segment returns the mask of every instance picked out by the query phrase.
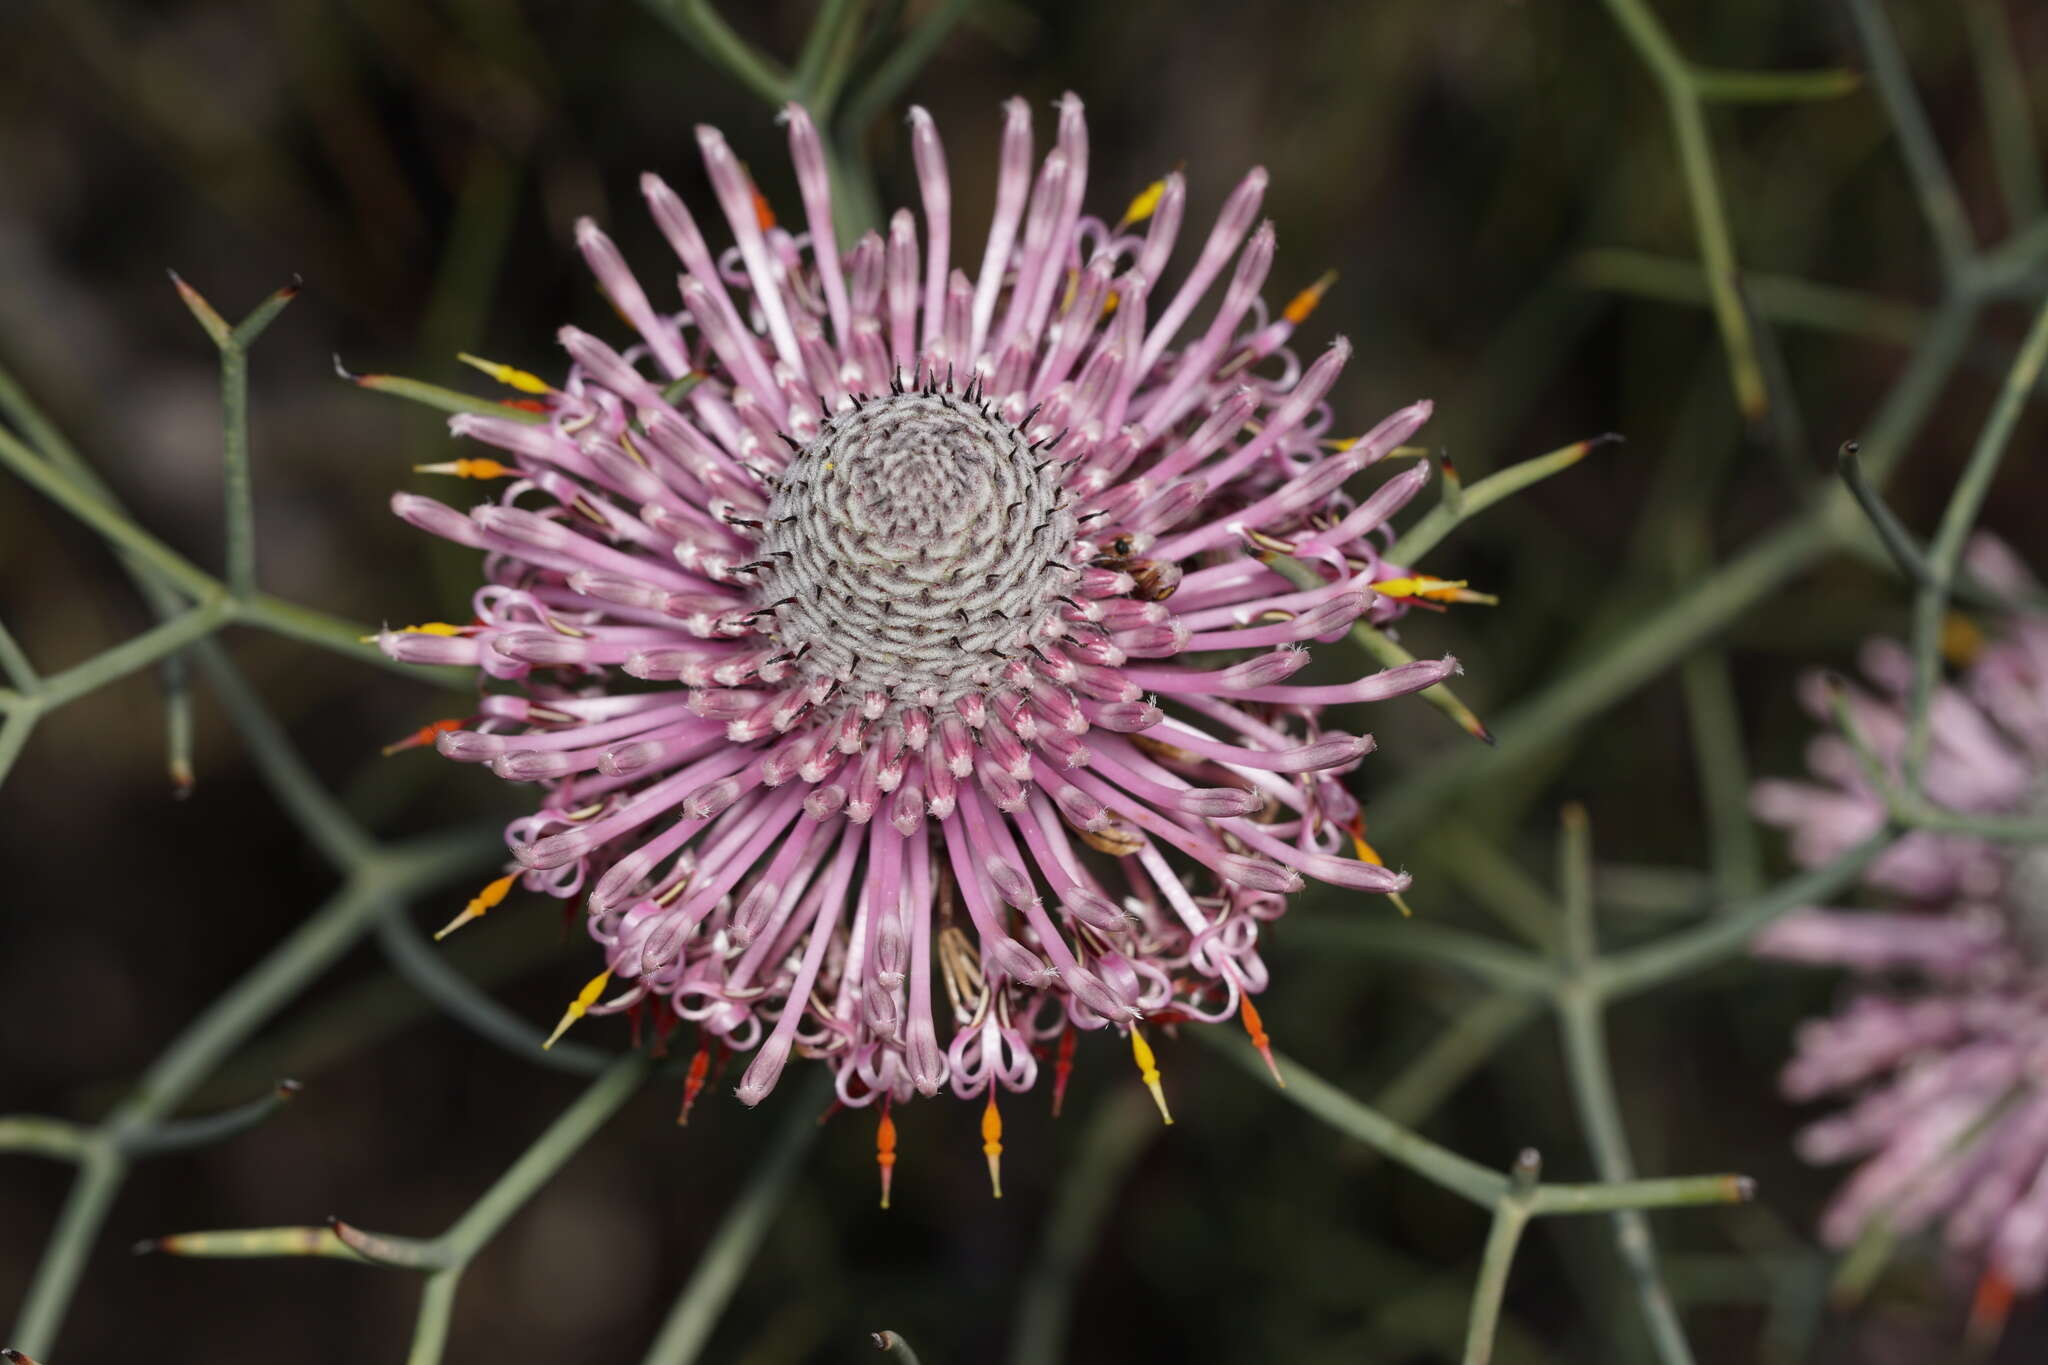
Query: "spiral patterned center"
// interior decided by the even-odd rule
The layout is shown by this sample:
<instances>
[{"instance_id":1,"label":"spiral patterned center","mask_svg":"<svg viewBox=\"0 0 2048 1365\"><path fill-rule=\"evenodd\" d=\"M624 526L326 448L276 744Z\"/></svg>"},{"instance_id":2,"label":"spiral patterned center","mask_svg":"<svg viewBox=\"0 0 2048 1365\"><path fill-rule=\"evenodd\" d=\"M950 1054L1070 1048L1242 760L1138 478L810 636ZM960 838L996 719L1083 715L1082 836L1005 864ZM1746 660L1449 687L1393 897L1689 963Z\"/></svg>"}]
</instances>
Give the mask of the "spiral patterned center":
<instances>
[{"instance_id":1,"label":"spiral patterned center","mask_svg":"<svg viewBox=\"0 0 2048 1365\"><path fill-rule=\"evenodd\" d=\"M799 670L813 678L831 678L856 695L877 690L899 704L935 705L993 684L1002 665L1021 654L1069 581L1076 525L1060 487L1061 466L1050 456L1030 448L1015 426L953 393L915 391L875 398L835 417L792 461L771 501L763 548L762 602L774 605L780 642L800 654Z\"/></svg>"}]
</instances>

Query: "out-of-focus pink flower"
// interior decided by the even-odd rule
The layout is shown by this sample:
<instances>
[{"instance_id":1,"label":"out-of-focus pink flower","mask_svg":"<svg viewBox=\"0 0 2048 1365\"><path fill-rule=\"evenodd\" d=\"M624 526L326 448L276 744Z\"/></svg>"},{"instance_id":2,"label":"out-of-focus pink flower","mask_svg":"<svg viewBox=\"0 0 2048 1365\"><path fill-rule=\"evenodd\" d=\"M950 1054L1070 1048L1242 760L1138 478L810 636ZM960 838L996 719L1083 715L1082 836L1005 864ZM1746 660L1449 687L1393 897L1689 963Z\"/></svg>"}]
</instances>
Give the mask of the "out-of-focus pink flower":
<instances>
[{"instance_id":1,"label":"out-of-focus pink flower","mask_svg":"<svg viewBox=\"0 0 2048 1365\"><path fill-rule=\"evenodd\" d=\"M1768 956L1843 967L1858 975L1846 1005L1833 1016L1803 1024L1781 1085L1794 1100L1846 1092L1854 1103L1802 1131L1798 1150L1811 1162L1861 1161L1823 1216L1822 1234L1832 1245L1847 1245L1878 1220L1901 1236L1938 1224L1950 1250L1985 1271L1980 1311L1999 1311L2012 1292L2036 1292L2048 1283L2048 958L2048 849L1921 831L1906 835L1868 869L1865 882L1903 902L1895 911L1808 910L1782 920L1759 935L1755 949ZM2048 801L2048 615L2013 616L1934 700L1926 788L1932 800L1954 811L2004 815L2039 813ZM1818 864L1881 827L1884 812L1845 741L1831 736L1814 740L1808 762L1818 782L1759 782L1756 813L1787 830L1797 859ZM1874 690L1850 692L1849 703L1879 758L1896 769L1905 741L1910 662L1898 644L1880 640L1866 646L1861 665ZM2014 595L2038 591L2007 548L1981 537L1967 560L1976 578ZM1827 716L1826 683L1808 679L1808 705Z\"/></svg>"},{"instance_id":2,"label":"out-of-focus pink flower","mask_svg":"<svg viewBox=\"0 0 2048 1365\"><path fill-rule=\"evenodd\" d=\"M559 386L513 372L535 415L461 415L451 428L505 453L459 472L510 473L503 495L466 513L409 493L393 499L400 518L487 555L473 624L385 632L393 658L478 667L489 681L476 723L437 734L440 752L539 789L538 811L512 822L508 838L527 888L584 900L608 966L570 1015L657 1003L750 1059L737 1092L750 1105L769 1092L793 1052L829 1063L843 1103L1027 1088L1070 1030L1242 1013L1263 1045L1247 996L1267 985L1258 937L1306 876L1377 894L1405 888L1405 874L1346 855L1359 807L1338 781L1374 746L1321 725L1324 708L1417 692L1456 671L1453 659L1423 661L1339 683L1290 683L1317 642L1404 610L1402 595L1457 595L1382 561L1387 520L1424 485L1427 463L1410 466L1355 503L1342 486L1408 440L1431 410L1416 402L1354 440L1331 440L1327 396L1351 352L1340 339L1304 366L1286 346L1318 290L1271 316L1262 297L1275 234L1257 219L1266 173L1255 169L1231 192L1183 273L1168 270L1186 207L1182 178L1169 175L1114 225L1082 212L1090 158L1080 101L1068 95L1035 173L1029 107L1006 104L988 240L956 255L946 159L933 120L914 109L909 124L922 207L847 245L836 238L821 139L803 108L786 114L803 211L781 224L716 130L696 134L732 245L716 252L679 196L650 174L643 193L681 264L679 297L659 307L598 226L582 222L577 241L609 300L639 336L627 350L570 327L560 337L574 364ZM1264 549L1288 549L1322 570L1323 585L1301 590L1260 560Z\"/></svg>"}]
</instances>

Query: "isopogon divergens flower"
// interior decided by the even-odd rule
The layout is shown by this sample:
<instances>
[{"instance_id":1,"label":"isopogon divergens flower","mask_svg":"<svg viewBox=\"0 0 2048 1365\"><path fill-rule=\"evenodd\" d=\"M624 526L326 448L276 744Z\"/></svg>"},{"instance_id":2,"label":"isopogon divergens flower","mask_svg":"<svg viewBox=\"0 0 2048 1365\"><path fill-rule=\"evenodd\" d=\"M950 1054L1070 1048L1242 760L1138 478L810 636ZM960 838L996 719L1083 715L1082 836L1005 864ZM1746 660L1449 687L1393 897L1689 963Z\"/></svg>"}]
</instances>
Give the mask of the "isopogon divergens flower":
<instances>
[{"instance_id":1,"label":"isopogon divergens flower","mask_svg":"<svg viewBox=\"0 0 2048 1365\"><path fill-rule=\"evenodd\" d=\"M679 196L649 174L644 197L681 263L678 298L659 308L597 225L580 223L577 242L606 295L639 336L626 351L572 327L560 333L573 365L559 386L499 367L537 411L456 417L451 429L501 452L448 470L513 477L499 497L466 513L410 493L393 498L400 518L487 555L473 624L385 631L380 644L396 659L478 667L490 682L473 722L431 734L441 753L539 788L538 809L509 826L516 876L530 889L583 900L608 966L566 1018L654 1003L750 1058L737 1092L750 1105L768 1093L793 1053L825 1060L844 1104L988 1091L990 1165L1001 1148L992 1089L1029 1089L1047 1048L1066 1058L1074 1029L1123 1029L1156 1096L1159 1075L1138 1021L1243 1017L1265 1046L1249 996L1267 985L1259 934L1306 876L1378 894L1404 889L1405 874L1346 855L1359 808L1340 782L1374 742L1322 727L1323 708L1413 693L1456 671L1447 657L1334 683L1295 684L1312 644L1400 614L1405 571L1382 560L1387 523L1429 477L1418 461L1354 502L1343 485L1402 445L1430 415L1416 402L1353 441L1329 440L1328 395L1351 351L1341 339L1303 365L1286 346L1322 286L1271 316L1262 297L1276 239L1257 214L1267 177L1255 169L1231 193L1185 271L1169 270L1186 206L1182 178L1166 176L1114 227L1081 211L1090 163L1080 100L1060 100L1052 149L1032 171L1032 113L1021 99L1004 106L996 200L985 246L956 257L946 160L932 119L913 109L909 125L923 209L845 246L836 237L820 135L799 106L786 117L804 213L794 230L779 224L718 132L696 133L733 245L716 253ZM1261 559L1276 550L1319 567L1323 585L1299 589ZM506 893L508 876L457 918L480 915Z\"/></svg>"},{"instance_id":2,"label":"isopogon divergens flower","mask_svg":"<svg viewBox=\"0 0 2048 1365\"><path fill-rule=\"evenodd\" d=\"M2048 846L1998 843L1970 834L1916 830L1899 839L1866 870L1864 884L1893 898L1898 908L1871 911L1807 910L1785 918L1759 936L1756 950L1768 956L1844 967L1857 975L1842 1009L1803 1025L1781 1085L1794 1100L1847 1092L1853 1104L1808 1126L1799 1136L1799 1152L1812 1162L1861 1161L1823 1216L1821 1232L1829 1243L1846 1246L1880 1223L1889 1235L1908 1236L1937 1224L1951 1253L1982 1272L1977 1304L1979 1327L1996 1326L2012 1296L2048 1286L2048 972ZM1964 641L1974 658L1933 696L1924 783L1929 799L1952 812L2013 816L2048 810L2048 615L2021 613L2005 618L1992 642ZM1886 811L1848 742L1831 734L1812 741L1808 761L1818 783L1759 782L1753 801L1760 816L1789 830L1794 857L1809 865L1825 861L1882 828ZM1875 640L1862 651L1862 670L1876 689L1843 692L1861 732L1881 761L1896 768L1905 745L1912 662L1897 643ZM2005 546L1982 536L1970 546L1968 564L1977 580L2017 598L2041 592ZM1828 682L1808 679L1807 704L1825 716L1834 702Z\"/></svg>"}]
</instances>

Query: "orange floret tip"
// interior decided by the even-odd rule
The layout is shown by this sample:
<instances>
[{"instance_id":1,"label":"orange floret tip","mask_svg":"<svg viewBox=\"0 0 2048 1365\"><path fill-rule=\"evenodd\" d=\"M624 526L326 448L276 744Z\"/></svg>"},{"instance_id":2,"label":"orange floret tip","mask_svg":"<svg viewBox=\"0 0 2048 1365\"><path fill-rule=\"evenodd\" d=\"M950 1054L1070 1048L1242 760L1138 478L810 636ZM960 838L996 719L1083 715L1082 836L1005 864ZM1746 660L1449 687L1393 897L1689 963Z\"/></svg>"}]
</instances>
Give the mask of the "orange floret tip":
<instances>
[{"instance_id":1,"label":"orange floret tip","mask_svg":"<svg viewBox=\"0 0 2048 1365\"><path fill-rule=\"evenodd\" d=\"M460 913L435 933L434 938L439 941L470 921L481 917L504 900L519 874L515 872L506 874L489 883L471 899Z\"/></svg>"},{"instance_id":2,"label":"orange floret tip","mask_svg":"<svg viewBox=\"0 0 2048 1365\"><path fill-rule=\"evenodd\" d=\"M981 1121L981 1132L983 1140L983 1150L987 1161L993 1197L999 1200L1002 1196L1000 1177L1000 1158L1003 1150L1002 1137L1002 1123L996 1100L996 1087L991 1080L986 1104Z\"/></svg>"},{"instance_id":3,"label":"orange floret tip","mask_svg":"<svg viewBox=\"0 0 2048 1365\"><path fill-rule=\"evenodd\" d=\"M1272 1052L1270 1039L1263 1026L1262 1019L1249 994L1240 994L1240 1019L1252 1044L1261 1056L1277 1085L1285 1089L1286 1083Z\"/></svg>"},{"instance_id":4,"label":"orange floret tip","mask_svg":"<svg viewBox=\"0 0 2048 1365\"><path fill-rule=\"evenodd\" d=\"M459 718L445 718L428 723L405 738L382 747L381 754L388 757L407 750L432 745L440 734L462 728L464 721Z\"/></svg>"},{"instance_id":5,"label":"orange floret tip","mask_svg":"<svg viewBox=\"0 0 2048 1365\"><path fill-rule=\"evenodd\" d=\"M690 1062L685 1079L682 1103L676 1122L678 1126L688 1126L691 1112L707 1081L710 1064L709 1046L700 1044Z\"/></svg>"},{"instance_id":6,"label":"orange floret tip","mask_svg":"<svg viewBox=\"0 0 2048 1365\"><path fill-rule=\"evenodd\" d=\"M890 1207L893 1170L896 1163L897 1133L885 1098L877 1129L876 1142L876 1161L879 1173L880 1189L880 1207L885 1210Z\"/></svg>"},{"instance_id":7,"label":"orange floret tip","mask_svg":"<svg viewBox=\"0 0 2048 1365\"><path fill-rule=\"evenodd\" d=\"M1051 1111L1054 1118L1059 1117L1074 1064L1073 1060L1077 1041L1077 1032L1070 1027L1061 1032L1056 1053Z\"/></svg>"},{"instance_id":8,"label":"orange floret tip","mask_svg":"<svg viewBox=\"0 0 2048 1365\"><path fill-rule=\"evenodd\" d=\"M1337 279L1337 271L1333 269L1327 271L1313 283L1293 297L1285 307L1282 314L1285 321L1297 326L1308 318L1318 305L1326 292Z\"/></svg>"}]
</instances>

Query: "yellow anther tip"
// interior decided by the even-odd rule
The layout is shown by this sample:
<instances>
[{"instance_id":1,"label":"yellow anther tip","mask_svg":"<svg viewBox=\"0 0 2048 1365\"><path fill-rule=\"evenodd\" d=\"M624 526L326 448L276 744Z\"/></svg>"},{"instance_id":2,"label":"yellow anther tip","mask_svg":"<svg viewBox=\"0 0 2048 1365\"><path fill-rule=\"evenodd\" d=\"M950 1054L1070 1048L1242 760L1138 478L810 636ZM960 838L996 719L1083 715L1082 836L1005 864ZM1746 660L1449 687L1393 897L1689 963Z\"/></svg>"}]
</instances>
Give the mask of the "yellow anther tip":
<instances>
[{"instance_id":1,"label":"yellow anther tip","mask_svg":"<svg viewBox=\"0 0 2048 1365\"><path fill-rule=\"evenodd\" d=\"M488 360L465 353L458 353L457 359L481 371L496 381L519 392L534 395L544 395L550 391L549 385L540 377L509 365Z\"/></svg>"},{"instance_id":2,"label":"yellow anther tip","mask_svg":"<svg viewBox=\"0 0 2048 1365\"><path fill-rule=\"evenodd\" d=\"M612 975L611 969L607 969L589 981L570 1004L553 1031L541 1047L548 1051L563 1035L571 1025L586 1014L604 990Z\"/></svg>"},{"instance_id":3,"label":"yellow anther tip","mask_svg":"<svg viewBox=\"0 0 2048 1365\"><path fill-rule=\"evenodd\" d=\"M1149 1090L1162 1118L1163 1126L1173 1126L1175 1121L1169 1110L1160 1084L1156 1081L1148 1085Z\"/></svg>"},{"instance_id":4,"label":"yellow anther tip","mask_svg":"<svg viewBox=\"0 0 2048 1365\"><path fill-rule=\"evenodd\" d=\"M1965 667L1974 661L1984 648L1985 640L1983 633L1971 619L1959 613L1950 612L1943 618L1940 634L1940 650L1944 658L1955 667Z\"/></svg>"},{"instance_id":5,"label":"yellow anther tip","mask_svg":"<svg viewBox=\"0 0 2048 1365\"><path fill-rule=\"evenodd\" d=\"M479 916L482 912L475 910L472 906L459 913L433 935L434 942L440 942L460 927Z\"/></svg>"},{"instance_id":6,"label":"yellow anther tip","mask_svg":"<svg viewBox=\"0 0 2048 1365\"><path fill-rule=\"evenodd\" d=\"M505 874L489 883L473 897L462 911L433 936L435 941L439 941L469 921L480 917L503 901L519 874L515 872Z\"/></svg>"},{"instance_id":7,"label":"yellow anther tip","mask_svg":"<svg viewBox=\"0 0 2048 1365\"><path fill-rule=\"evenodd\" d=\"M1141 1080L1151 1094L1165 1125L1170 1126L1174 1123L1163 1092L1162 1079L1153 1050L1138 1028L1133 1025L1131 1033L1133 1055L1141 1074Z\"/></svg>"},{"instance_id":8,"label":"yellow anther tip","mask_svg":"<svg viewBox=\"0 0 2048 1365\"><path fill-rule=\"evenodd\" d=\"M1144 221L1154 213L1163 197L1166 187L1166 180L1162 178L1153 182L1138 193L1130 202L1116 230L1121 231Z\"/></svg>"}]
</instances>

